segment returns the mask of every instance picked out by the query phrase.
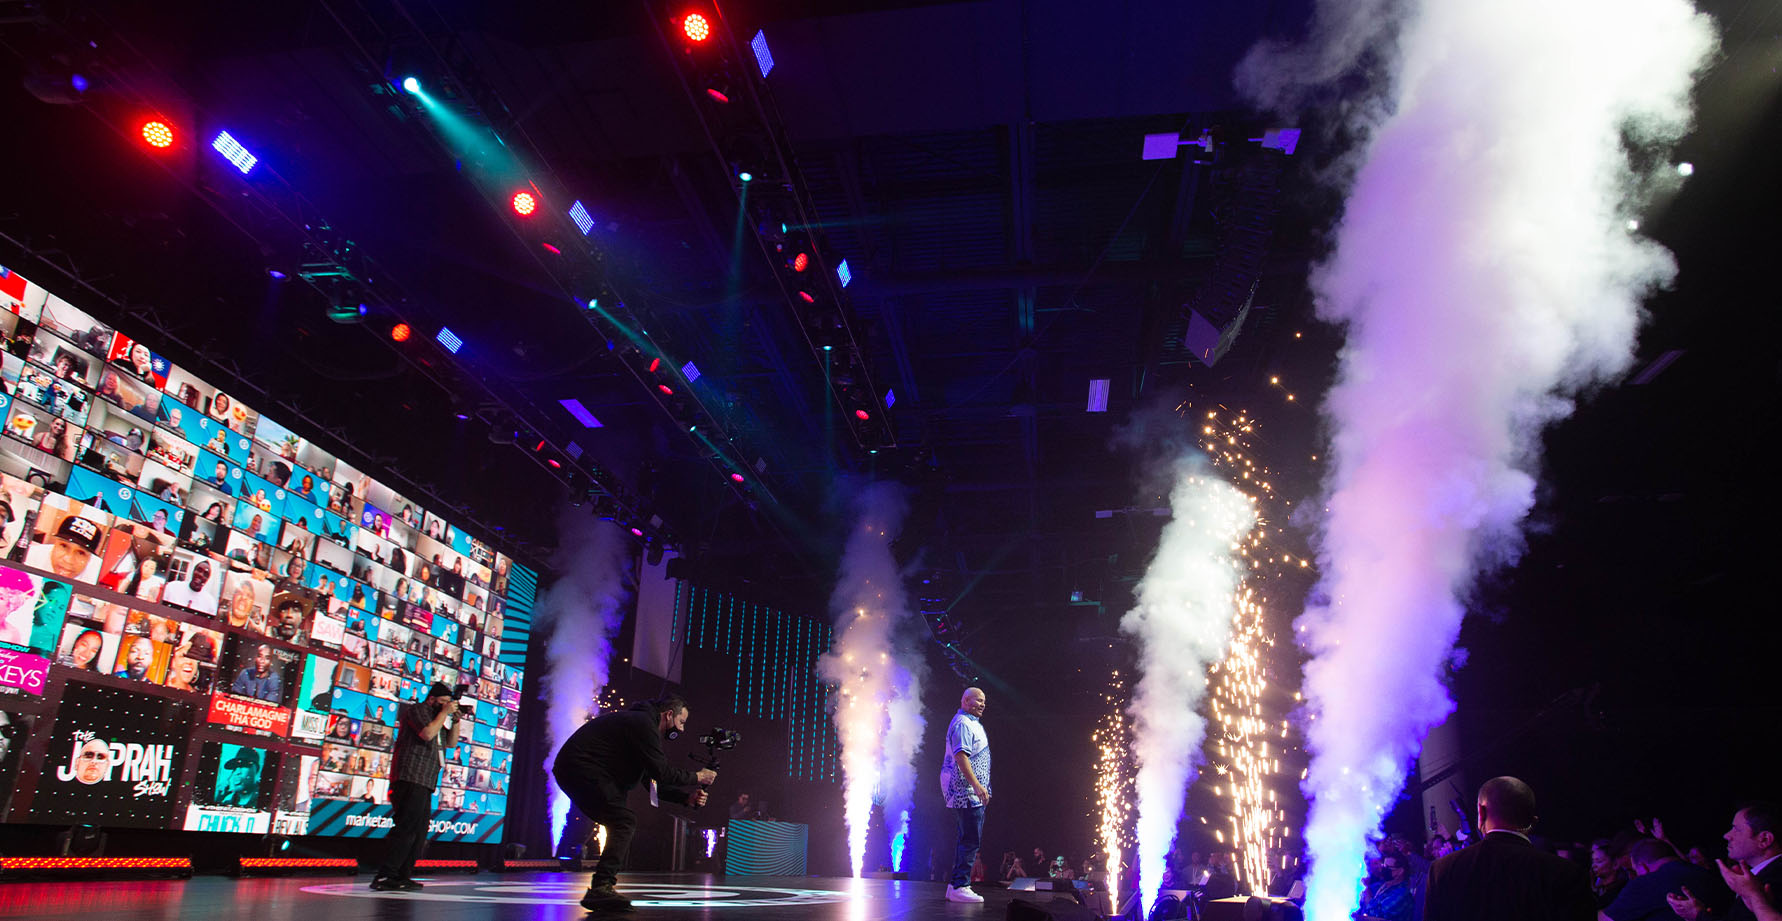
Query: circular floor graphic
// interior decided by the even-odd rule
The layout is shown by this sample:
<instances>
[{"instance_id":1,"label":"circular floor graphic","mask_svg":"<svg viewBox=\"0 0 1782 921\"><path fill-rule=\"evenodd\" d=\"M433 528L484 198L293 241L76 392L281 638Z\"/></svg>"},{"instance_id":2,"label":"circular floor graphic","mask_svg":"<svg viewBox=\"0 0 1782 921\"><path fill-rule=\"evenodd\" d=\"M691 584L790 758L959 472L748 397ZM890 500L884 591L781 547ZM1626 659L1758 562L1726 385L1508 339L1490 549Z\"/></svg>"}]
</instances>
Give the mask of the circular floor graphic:
<instances>
[{"instance_id":1,"label":"circular floor graphic","mask_svg":"<svg viewBox=\"0 0 1782 921\"><path fill-rule=\"evenodd\" d=\"M577 905L586 889L586 882L571 880L459 880L435 879L425 882L426 890L415 892L373 891L364 883L306 886L302 891L315 894L358 897L448 901L456 903L554 904ZM823 904L848 901L853 895L844 891L748 886L671 883L620 883L619 892L641 908L737 908Z\"/></svg>"}]
</instances>

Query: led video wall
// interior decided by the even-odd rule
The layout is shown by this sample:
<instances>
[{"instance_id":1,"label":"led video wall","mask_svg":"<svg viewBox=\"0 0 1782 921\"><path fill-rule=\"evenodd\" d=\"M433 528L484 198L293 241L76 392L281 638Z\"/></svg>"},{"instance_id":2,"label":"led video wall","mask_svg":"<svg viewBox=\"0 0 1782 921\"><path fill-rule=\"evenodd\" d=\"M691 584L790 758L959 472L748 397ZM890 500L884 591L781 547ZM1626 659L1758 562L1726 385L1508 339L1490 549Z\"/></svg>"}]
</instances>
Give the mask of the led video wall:
<instances>
[{"instance_id":1,"label":"led video wall","mask_svg":"<svg viewBox=\"0 0 1782 921\"><path fill-rule=\"evenodd\" d=\"M500 841L523 675L499 657L510 583L529 594L532 575L462 531L136 341L22 277L0 267L0 627L0 821L288 834L381 836L389 825L387 798L399 706L422 697L433 682L468 685L477 703L447 761L436 792L434 834L446 840Z\"/></svg>"}]
</instances>

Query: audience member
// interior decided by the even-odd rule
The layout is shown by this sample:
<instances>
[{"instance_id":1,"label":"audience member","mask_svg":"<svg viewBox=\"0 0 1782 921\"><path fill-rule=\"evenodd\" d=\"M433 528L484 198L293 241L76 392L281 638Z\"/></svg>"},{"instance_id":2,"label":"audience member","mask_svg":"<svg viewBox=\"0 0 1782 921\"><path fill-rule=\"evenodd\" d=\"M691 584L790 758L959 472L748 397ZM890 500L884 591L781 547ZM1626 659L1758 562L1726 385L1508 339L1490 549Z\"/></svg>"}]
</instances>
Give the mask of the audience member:
<instances>
[{"instance_id":1,"label":"audience member","mask_svg":"<svg viewBox=\"0 0 1782 921\"><path fill-rule=\"evenodd\" d=\"M1605 908L1614 901L1631 876L1624 866L1622 850L1612 838L1600 838L1592 843L1590 854L1591 886L1597 909Z\"/></svg>"},{"instance_id":2,"label":"audience member","mask_svg":"<svg viewBox=\"0 0 1782 921\"><path fill-rule=\"evenodd\" d=\"M1724 836L1730 860L1743 865L1757 885L1767 889L1772 906L1782 889L1782 850L1782 814L1773 802L1749 803L1736 812L1729 829ZM1670 907L1684 921L1707 919L1711 921L1751 921L1759 915L1741 896L1722 915L1712 912L1711 899L1703 899L1704 894L1685 887L1681 893L1667 895Z\"/></svg>"},{"instance_id":3,"label":"audience member","mask_svg":"<svg viewBox=\"0 0 1782 921\"><path fill-rule=\"evenodd\" d=\"M1498 777L1486 782L1479 791L1477 806L1478 827L1484 840L1438 860L1430 870L1424 910L1425 921L1547 921L1590 921L1597 913L1585 869L1534 847L1528 836L1538 819L1534 792L1525 782L1513 777Z\"/></svg>"},{"instance_id":4,"label":"audience member","mask_svg":"<svg viewBox=\"0 0 1782 921\"><path fill-rule=\"evenodd\" d=\"M1383 921L1411 921L1414 902L1409 882L1410 866L1408 856L1398 853L1385 853L1381 861L1381 874L1371 878L1360 905L1359 918Z\"/></svg>"},{"instance_id":5,"label":"audience member","mask_svg":"<svg viewBox=\"0 0 1782 921\"><path fill-rule=\"evenodd\" d=\"M1628 857L1635 875L1622 889L1613 902L1602 910L1601 917L1610 921L1654 921L1675 917L1667 901L1667 895L1687 888L1709 899L1714 904L1724 906L1727 900L1721 895L1715 873L1683 861L1670 843L1659 838L1641 838L1628 848Z\"/></svg>"}]
</instances>

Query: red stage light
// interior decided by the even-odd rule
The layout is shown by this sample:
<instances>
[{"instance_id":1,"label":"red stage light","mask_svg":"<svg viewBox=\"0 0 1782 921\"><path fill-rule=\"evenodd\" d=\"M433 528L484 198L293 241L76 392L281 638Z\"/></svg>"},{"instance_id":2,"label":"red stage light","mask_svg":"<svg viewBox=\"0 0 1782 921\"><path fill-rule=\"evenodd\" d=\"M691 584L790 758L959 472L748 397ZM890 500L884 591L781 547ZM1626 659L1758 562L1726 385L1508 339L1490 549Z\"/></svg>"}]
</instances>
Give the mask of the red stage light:
<instances>
[{"instance_id":1,"label":"red stage light","mask_svg":"<svg viewBox=\"0 0 1782 921\"><path fill-rule=\"evenodd\" d=\"M870 415L865 409L857 409L854 414L859 420L864 421L870 420Z\"/></svg>"},{"instance_id":2,"label":"red stage light","mask_svg":"<svg viewBox=\"0 0 1782 921\"><path fill-rule=\"evenodd\" d=\"M808 266L809 258L807 254L800 252L793 259L791 264L795 272L804 272Z\"/></svg>"},{"instance_id":3,"label":"red stage light","mask_svg":"<svg viewBox=\"0 0 1782 921\"><path fill-rule=\"evenodd\" d=\"M658 389L662 394L672 396L674 392L672 388L665 384L659 384Z\"/></svg>"},{"instance_id":4,"label":"red stage light","mask_svg":"<svg viewBox=\"0 0 1782 921\"><path fill-rule=\"evenodd\" d=\"M723 104L728 104L730 100L729 96L715 88L708 88L706 91L709 97L713 98L717 102Z\"/></svg>"},{"instance_id":5,"label":"red stage light","mask_svg":"<svg viewBox=\"0 0 1782 921\"><path fill-rule=\"evenodd\" d=\"M653 358L648 367L648 371L652 373L656 372L659 368L661 364L661 358Z\"/></svg>"},{"instance_id":6,"label":"red stage light","mask_svg":"<svg viewBox=\"0 0 1782 921\"><path fill-rule=\"evenodd\" d=\"M174 138L173 130L169 124L160 120L150 120L143 123L140 130L142 139L150 146L159 149L167 149L173 144Z\"/></svg>"},{"instance_id":7,"label":"red stage light","mask_svg":"<svg viewBox=\"0 0 1782 921\"><path fill-rule=\"evenodd\" d=\"M797 293L805 302L814 304L815 300L814 296L808 292L802 290Z\"/></svg>"},{"instance_id":8,"label":"red stage light","mask_svg":"<svg viewBox=\"0 0 1782 921\"><path fill-rule=\"evenodd\" d=\"M642 537L644 533L641 529L634 527L629 529L632 534L637 537Z\"/></svg>"},{"instance_id":9,"label":"red stage light","mask_svg":"<svg viewBox=\"0 0 1782 921\"><path fill-rule=\"evenodd\" d=\"M547 459L547 464L554 469L561 469L561 463L555 459Z\"/></svg>"},{"instance_id":10,"label":"red stage light","mask_svg":"<svg viewBox=\"0 0 1782 921\"><path fill-rule=\"evenodd\" d=\"M521 216L531 216L537 208L537 199L529 192L522 191L515 194L512 199L512 209Z\"/></svg>"},{"instance_id":11,"label":"red stage light","mask_svg":"<svg viewBox=\"0 0 1782 921\"><path fill-rule=\"evenodd\" d=\"M108 869L192 869L191 859L184 857L138 857L132 858L110 857L83 858L77 857L12 857L0 859L0 870L6 871L81 870Z\"/></svg>"},{"instance_id":12,"label":"red stage light","mask_svg":"<svg viewBox=\"0 0 1782 921\"><path fill-rule=\"evenodd\" d=\"M545 242L541 244L544 249L550 253L560 255L561 251L560 248L548 242Z\"/></svg>"},{"instance_id":13,"label":"red stage light","mask_svg":"<svg viewBox=\"0 0 1782 921\"><path fill-rule=\"evenodd\" d=\"M696 13L690 13L684 19L682 25L683 31L687 38L695 42L702 42L708 39L711 31L709 22L703 15Z\"/></svg>"},{"instance_id":14,"label":"red stage light","mask_svg":"<svg viewBox=\"0 0 1782 921\"><path fill-rule=\"evenodd\" d=\"M253 869L302 868L357 868L357 860L350 858L279 858L239 857L239 867Z\"/></svg>"},{"instance_id":15,"label":"red stage light","mask_svg":"<svg viewBox=\"0 0 1782 921\"><path fill-rule=\"evenodd\" d=\"M733 473L729 476L734 482L742 483L746 480L743 475L739 473Z\"/></svg>"},{"instance_id":16,"label":"red stage light","mask_svg":"<svg viewBox=\"0 0 1782 921\"><path fill-rule=\"evenodd\" d=\"M392 327L390 334L393 341L400 342L405 342L412 336L412 328L407 323L399 323Z\"/></svg>"},{"instance_id":17,"label":"red stage light","mask_svg":"<svg viewBox=\"0 0 1782 921\"><path fill-rule=\"evenodd\" d=\"M546 444L546 440L542 439L535 445L534 450L535 453L542 451Z\"/></svg>"}]
</instances>

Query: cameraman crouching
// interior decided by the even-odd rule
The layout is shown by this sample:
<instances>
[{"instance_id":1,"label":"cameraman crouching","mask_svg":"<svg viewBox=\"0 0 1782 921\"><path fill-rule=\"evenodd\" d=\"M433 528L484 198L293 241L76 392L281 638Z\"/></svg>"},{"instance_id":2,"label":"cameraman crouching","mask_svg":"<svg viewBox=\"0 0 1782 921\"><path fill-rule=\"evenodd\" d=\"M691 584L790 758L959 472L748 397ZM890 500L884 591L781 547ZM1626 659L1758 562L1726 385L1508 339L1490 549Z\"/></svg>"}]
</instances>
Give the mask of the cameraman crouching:
<instances>
[{"instance_id":1,"label":"cameraman crouching","mask_svg":"<svg viewBox=\"0 0 1782 921\"><path fill-rule=\"evenodd\" d=\"M636 824L636 816L625 804L628 792L646 777L657 782L661 798L697 806L706 803L706 792L669 789L710 785L716 778L715 770L705 769L695 771L669 766L660 744L663 738L673 739L686 728L689 712L684 699L673 696L637 704L627 710L604 714L582 725L565 743L554 759L552 773L559 787L584 816L606 828L606 841L581 906L591 911L630 911L630 902L614 890L618 873L623 868Z\"/></svg>"}]
</instances>

